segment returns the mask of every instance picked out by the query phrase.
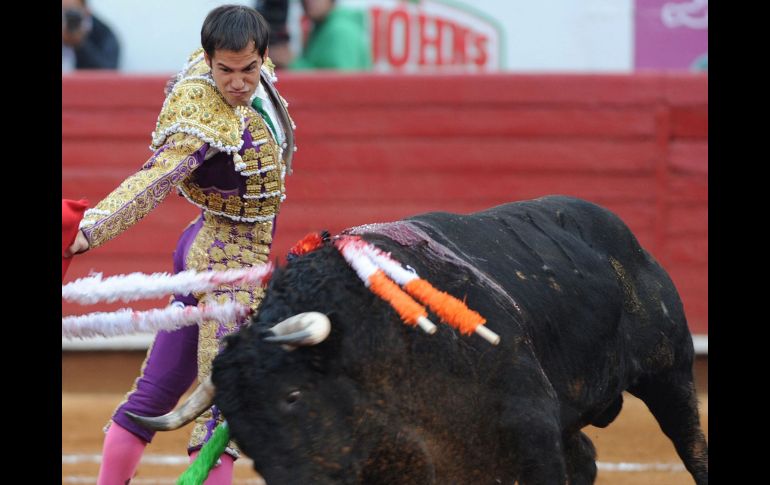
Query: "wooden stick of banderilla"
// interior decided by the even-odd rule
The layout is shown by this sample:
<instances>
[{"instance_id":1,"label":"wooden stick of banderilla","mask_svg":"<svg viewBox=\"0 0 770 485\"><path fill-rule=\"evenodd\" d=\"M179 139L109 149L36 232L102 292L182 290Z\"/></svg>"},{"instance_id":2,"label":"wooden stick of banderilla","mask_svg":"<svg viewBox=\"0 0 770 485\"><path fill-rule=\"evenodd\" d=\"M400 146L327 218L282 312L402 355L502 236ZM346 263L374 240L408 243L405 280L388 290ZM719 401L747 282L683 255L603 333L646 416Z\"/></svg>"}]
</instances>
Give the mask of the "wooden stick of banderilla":
<instances>
[{"instance_id":1,"label":"wooden stick of banderilla","mask_svg":"<svg viewBox=\"0 0 770 485\"><path fill-rule=\"evenodd\" d=\"M486 340L493 345L497 345L501 340L499 335L494 332L490 330L485 326L480 324L476 327L474 331L480 336Z\"/></svg>"}]
</instances>

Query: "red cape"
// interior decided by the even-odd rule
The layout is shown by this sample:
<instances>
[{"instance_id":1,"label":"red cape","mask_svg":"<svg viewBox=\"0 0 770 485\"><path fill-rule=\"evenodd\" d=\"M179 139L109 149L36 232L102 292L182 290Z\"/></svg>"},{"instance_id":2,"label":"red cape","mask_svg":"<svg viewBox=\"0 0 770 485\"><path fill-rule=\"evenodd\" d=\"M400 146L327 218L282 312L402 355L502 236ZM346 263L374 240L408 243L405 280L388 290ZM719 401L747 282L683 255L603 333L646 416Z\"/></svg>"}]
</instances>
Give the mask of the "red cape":
<instances>
[{"instance_id":1,"label":"red cape","mask_svg":"<svg viewBox=\"0 0 770 485\"><path fill-rule=\"evenodd\" d=\"M72 262L72 257L64 258L64 252L74 241L78 232L78 227L84 213L88 206L88 201L84 199L78 201L62 199L62 282L71 260Z\"/></svg>"}]
</instances>

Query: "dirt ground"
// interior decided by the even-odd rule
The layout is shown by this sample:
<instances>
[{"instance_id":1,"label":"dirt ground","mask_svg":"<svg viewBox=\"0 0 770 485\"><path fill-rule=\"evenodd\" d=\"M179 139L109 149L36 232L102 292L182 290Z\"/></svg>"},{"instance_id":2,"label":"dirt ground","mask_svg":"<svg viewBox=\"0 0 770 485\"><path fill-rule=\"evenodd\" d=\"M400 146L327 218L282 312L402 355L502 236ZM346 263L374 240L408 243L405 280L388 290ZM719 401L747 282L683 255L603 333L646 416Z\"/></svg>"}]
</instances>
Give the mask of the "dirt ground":
<instances>
[{"instance_id":1,"label":"dirt ground","mask_svg":"<svg viewBox=\"0 0 770 485\"><path fill-rule=\"evenodd\" d=\"M143 358L143 352L62 352L62 484L95 484L103 436L102 428L131 385ZM695 483L684 469L670 441L666 438L645 406L641 401L627 394L621 414L607 429L588 427L583 430L594 441L598 454L598 485L648 485L652 483L671 485L689 485ZM189 425L177 431L158 434L146 451L133 484L173 484L186 467L184 452L191 427ZM708 359L699 359L695 367L702 424L708 438ZM265 485L252 468L248 458L236 461L234 484Z\"/></svg>"}]
</instances>

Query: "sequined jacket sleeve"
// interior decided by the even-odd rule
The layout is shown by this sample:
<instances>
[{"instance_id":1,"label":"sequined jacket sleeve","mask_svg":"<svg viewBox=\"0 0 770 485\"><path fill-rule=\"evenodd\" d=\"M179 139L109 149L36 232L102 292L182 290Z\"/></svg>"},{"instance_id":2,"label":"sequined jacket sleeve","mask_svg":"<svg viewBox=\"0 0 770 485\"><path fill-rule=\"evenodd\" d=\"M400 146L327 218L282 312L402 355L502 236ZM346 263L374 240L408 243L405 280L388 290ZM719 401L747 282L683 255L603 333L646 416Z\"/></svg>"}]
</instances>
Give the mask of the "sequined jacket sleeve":
<instances>
[{"instance_id":1,"label":"sequined jacket sleeve","mask_svg":"<svg viewBox=\"0 0 770 485\"><path fill-rule=\"evenodd\" d=\"M112 192L94 207L86 212L80 226L92 249L120 234L148 214L163 201L172 189L188 177L203 162L208 146L205 142L193 136L181 132L168 137L165 144L156 151L137 173L127 178Z\"/></svg>"}]
</instances>

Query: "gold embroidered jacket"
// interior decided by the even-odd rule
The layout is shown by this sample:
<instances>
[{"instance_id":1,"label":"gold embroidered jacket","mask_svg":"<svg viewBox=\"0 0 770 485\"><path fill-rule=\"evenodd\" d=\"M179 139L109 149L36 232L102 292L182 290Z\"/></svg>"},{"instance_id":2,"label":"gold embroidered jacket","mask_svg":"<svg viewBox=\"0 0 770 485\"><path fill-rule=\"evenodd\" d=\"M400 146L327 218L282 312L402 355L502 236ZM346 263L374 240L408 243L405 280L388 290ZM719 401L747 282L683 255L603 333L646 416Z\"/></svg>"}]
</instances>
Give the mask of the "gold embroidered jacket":
<instances>
[{"instance_id":1,"label":"gold embroidered jacket","mask_svg":"<svg viewBox=\"0 0 770 485\"><path fill-rule=\"evenodd\" d=\"M116 236L147 215L175 188L191 202L205 211L241 222L271 221L277 213L280 203L285 197L284 181L293 153L293 124L286 110L286 103L273 88L269 68L262 71L262 83L274 103L286 140L280 144L261 116L251 107L231 107L220 94L203 59L202 49L198 49L178 76L162 107L152 139L154 153L137 173L129 177L104 199L86 212L80 226L93 249ZM264 66L272 66L268 59Z\"/></svg>"}]
</instances>

